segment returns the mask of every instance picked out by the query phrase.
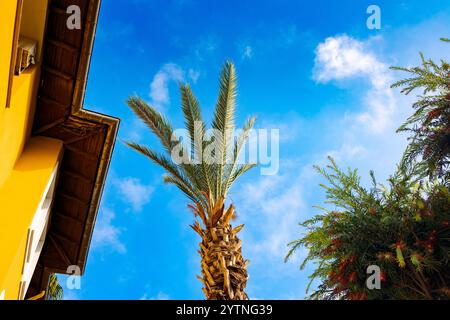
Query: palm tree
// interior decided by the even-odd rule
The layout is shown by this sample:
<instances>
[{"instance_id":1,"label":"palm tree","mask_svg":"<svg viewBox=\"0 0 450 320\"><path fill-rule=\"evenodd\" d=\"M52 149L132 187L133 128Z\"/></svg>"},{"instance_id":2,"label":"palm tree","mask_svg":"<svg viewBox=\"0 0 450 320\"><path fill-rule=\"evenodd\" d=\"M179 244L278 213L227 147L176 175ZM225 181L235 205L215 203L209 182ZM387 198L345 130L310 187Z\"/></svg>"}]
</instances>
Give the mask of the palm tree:
<instances>
[{"instance_id":1,"label":"palm tree","mask_svg":"<svg viewBox=\"0 0 450 320\"><path fill-rule=\"evenodd\" d=\"M63 296L63 289L60 284L56 275L55 274L51 274L49 280L49 282L47 290L47 300L62 300Z\"/></svg>"},{"instance_id":2,"label":"palm tree","mask_svg":"<svg viewBox=\"0 0 450 320\"><path fill-rule=\"evenodd\" d=\"M238 300L249 299L244 291L248 277L247 271L248 261L243 258L241 249L242 243L237 236L243 225L233 228L229 222L236 217L233 204L225 205L228 191L237 178L256 165L249 163L239 164L238 156L255 122L254 116L247 120L239 136L235 138L230 134L235 128L234 120L236 89L236 77L234 65L230 62L226 62L220 76L219 94L212 124L215 133L209 144L201 139L207 135L206 125L202 118L199 103L188 85L180 85L182 110L190 140L189 146L184 145L182 149L184 161L175 160L171 153L182 144L173 134L174 130L168 121L155 109L138 97L130 97L127 103L134 112L150 129L159 139L169 157L158 153L143 145L132 142L126 142L130 147L144 155L167 171L163 181L175 185L193 202L187 206L193 211L196 218L195 223L191 226L201 237L200 249L202 277L197 276L204 286L203 291L208 300Z\"/></svg>"}]
</instances>

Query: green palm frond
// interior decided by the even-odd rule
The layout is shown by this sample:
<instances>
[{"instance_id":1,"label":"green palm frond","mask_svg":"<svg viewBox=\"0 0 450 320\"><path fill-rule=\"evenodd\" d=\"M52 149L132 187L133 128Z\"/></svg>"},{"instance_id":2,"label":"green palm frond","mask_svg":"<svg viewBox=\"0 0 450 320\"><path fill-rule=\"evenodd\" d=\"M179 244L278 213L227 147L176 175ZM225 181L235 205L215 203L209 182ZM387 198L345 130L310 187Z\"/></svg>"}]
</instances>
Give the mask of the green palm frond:
<instances>
[{"instance_id":1,"label":"green palm frond","mask_svg":"<svg viewBox=\"0 0 450 320\"><path fill-rule=\"evenodd\" d=\"M225 64L221 73L219 87L219 95L216 106L212 127L219 130L223 132L227 129L231 129L234 128L234 115L235 109L236 87L236 75L234 66L229 60Z\"/></svg>"},{"instance_id":2,"label":"green palm frond","mask_svg":"<svg viewBox=\"0 0 450 320\"><path fill-rule=\"evenodd\" d=\"M205 141L205 136L209 132L202 118L200 105L189 85L180 85L181 97L181 105L184 117L184 121L190 138L190 146L186 146L173 135L174 131L168 120L157 110L138 97L130 97L127 103L133 111L150 129L159 139L168 156L160 154L143 145L133 142L125 142L129 147L144 155L164 169L168 174L164 177L164 181L175 185L190 199L205 209L214 207L216 202L224 199L233 182L241 175L257 164L243 164L238 166L238 156L255 122L255 118L249 118L245 124L241 134L237 139L233 140L236 87L236 77L234 65L227 60L222 70L219 83L219 93L212 123L213 134L210 141ZM181 161L175 161L171 153L181 151L184 155L190 154ZM190 148L190 152L184 152Z\"/></svg>"},{"instance_id":3,"label":"green palm frond","mask_svg":"<svg viewBox=\"0 0 450 320\"><path fill-rule=\"evenodd\" d=\"M197 188L195 184L192 184L189 178L192 178L193 172L188 170L190 177L187 177L184 171L180 170L178 166L172 161L163 155L157 153L151 150L145 146L132 142L126 142L127 145L140 153L144 155L167 171L171 176L174 179L184 188L180 188L191 200L202 203L204 205L206 203L202 194Z\"/></svg>"},{"instance_id":4,"label":"green palm frond","mask_svg":"<svg viewBox=\"0 0 450 320\"><path fill-rule=\"evenodd\" d=\"M219 95L216 106L212 127L222 133L220 137L216 137L215 143L219 146L215 149L219 152L219 156L222 161L214 166L213 166L216 176L216 186L214 194L216 198L217 198L223 195L222 188L222 180L224 168L227 161L227 157L231 138L230 133L235 128L234 123L235 102L236 92L236 77L234 65L229 61L227 61L224 66L220 78L219 91Z\"/></svg>"},{"instance_id":5,"label":"green palm frond","mask_svg":"<svg viewBox=\"0 0 450 320\"><path fill-rule=\"evenodd\" d=\"M179 142L174 140L172 127L168 121L155 109L151 107L144 101L139 97L130 97L127 102L127 103L134 112L152 131L160 140L162 144L170 154L171 149Z\"/></svg>"},{"instance_id":6,"label":"green palm frond","mask_svg":"<svg viewBox=\"0 0 450 320\"><path fill-rule=\"evenodd\" d=\"M198 101L191 90L189 85L181 85L180 88L181 92L182 108L185 120L185 124L188 130L191 141L191 154L194 164L199 164L195 168L196 176L199 182L199 187L203 192L211 189L210 181L211 180L210 173L210 166L202 161L203 157L203 137L206 130L206 126L202 118L200 107Z\"/></svg>"},{"instance_id":7,"label":"green palm frond","mask_svg":"<svg viewBox=\"0 0 450 320\"><path fill-rule=\"evenodd\" d=\"M201 115L201 112L198 101L191 90L189 85L180 85L182 110L184 115L185 123L186 127L188 130L191 141L191 148L194 155L200 156L202 152L202 147L201 143L195 143L200 142L206 129L206 127Z\"/></svg>"},{"instance_id":8,"label":"green palm frond","mask_svg":"<svg viewBox=\"0 0 450 320\"><path fill-rule=\"evenodd\" d=\"M225 195L231 186L233 181L232 180L233 175L235 172L237 165L239 155L244 145L247 140L256 120L256 117L250 117L245 124L240 135L236 140L234 145L233 156L232 155L231 163L226 165L225 176L222 189Z\"/></svg>"},{"instance_id":9,"label":"green palm frond","mask_svg":"<svg viewBox=\"0 0 450 320\"><path fill-rule=\"evenodd\" d=\"M133 142L126 142L127 145L140 153L144 155L173 175L185 181L185 178L178 168L177 165L163 155L157 153L151 150L147 147Z\"/></svg>"},{"instance_id":10,"label":"green palm frond","mask_svg":"<svg viewBox=\"0 0 450 320\"><path fill-rule=\"evenodd\" d=\"M255 163L247 163L245 164L239 165L232 175L231 177L230 184L230 185L236 181L238 177L239 177L249 170L257 166L257 164Z\"/></svg>"},{"instance_id":11,"label":"green palm frond","mask_svg":"<svg viewBox=\"0 0 450 320\"><path fill-rule=\"evenodd\" d=\"M169 184L173 184L177 186L189 199L196 203L201 202L199 199L198 195L195 194L190 187L179 178L171 175L166 174L163 177L164 182Z\"/></svg>"}]
</instances>

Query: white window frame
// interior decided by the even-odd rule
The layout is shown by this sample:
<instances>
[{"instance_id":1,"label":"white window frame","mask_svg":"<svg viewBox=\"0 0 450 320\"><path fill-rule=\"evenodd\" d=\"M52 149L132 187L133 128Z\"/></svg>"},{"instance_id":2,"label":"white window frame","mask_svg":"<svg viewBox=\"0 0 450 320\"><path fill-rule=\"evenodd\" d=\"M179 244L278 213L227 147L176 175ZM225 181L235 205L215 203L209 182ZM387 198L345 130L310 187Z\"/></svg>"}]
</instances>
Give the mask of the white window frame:
<instances>
[{"instance_id":1,"label":"white window frame","mask_svg":"<svg viewBox=\"0 0 450 320\"><path fill-rule=\"evenodd\" d=\"M59 163L57 163L48 182L37 210L29 227L28 232L27 244L24 256L24 261L19 291L19 301L24 299L35 270L38 261L45 241L49 222L51 208L52 206L55 192L57 173L58 173Z\"/></svg>"}]
</instances>

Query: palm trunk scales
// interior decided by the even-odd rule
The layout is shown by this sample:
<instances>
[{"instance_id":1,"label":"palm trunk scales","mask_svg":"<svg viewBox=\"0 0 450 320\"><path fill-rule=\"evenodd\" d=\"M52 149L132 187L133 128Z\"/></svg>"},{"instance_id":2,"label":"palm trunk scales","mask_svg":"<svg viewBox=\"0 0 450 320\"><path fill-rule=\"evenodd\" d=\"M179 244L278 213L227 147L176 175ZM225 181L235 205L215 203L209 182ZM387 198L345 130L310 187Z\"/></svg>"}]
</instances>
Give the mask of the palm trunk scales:
<instances>
[{"instance_id":1,"label":"palm trunk scales","mask_svg":"<svg viewBox=\"0 0 450 320\"><path fill-rule=\"evenodd\" d=\"M205 295L208 300L246 300L248 297L244 290L248 279L247 268L249 261L244 259L242 255L242 241L237 237L237 233L243 228L243 224L233 229L229 221L234 215L234 208L232 204L225 212L223 205L220 209L208 215L208 218L200 213L202 219L206 224L206 228L202 228L198 220L191 227L201 236L200 249L202 277L196 276L205 285L202 289Z\"/></svg>"}]
</instances>

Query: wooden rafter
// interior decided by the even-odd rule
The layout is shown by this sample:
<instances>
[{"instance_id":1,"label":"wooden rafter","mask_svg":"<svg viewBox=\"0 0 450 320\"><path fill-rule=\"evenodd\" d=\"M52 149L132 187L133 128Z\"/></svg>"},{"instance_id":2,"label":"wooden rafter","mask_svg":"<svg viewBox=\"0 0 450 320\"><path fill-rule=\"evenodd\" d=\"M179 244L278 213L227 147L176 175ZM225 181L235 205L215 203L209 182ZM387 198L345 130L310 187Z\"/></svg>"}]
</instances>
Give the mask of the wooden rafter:
<instances>
[{"instance_id":1,"label":"wooden rafter","mask_svg":"<svg viewBox=\"0 0 450 320\"><path fill-rule=\"evenodd\" d=\"M64 9L57 6L56 6L52 3L51 7L50 5L50 10L55 13L62 15L67 15L66 10L64 10Z\"/></svg>"},{"instance_id":2,"label":"wooden rafter","mask_svg":"<svg viewBox=\"0 0 450 320\"><path fill-rule=\"evenodd\" d=\"M63 171L63 173L68 175L74 178L84 181L84 182L92 184L94 181L91 179L87 177L82 175L82 174L77 173L66 169L66 170Z\"/></svg>"},{"instance_id":3,"label":"wooden rafter","mask_svg":"<svg viewBox=\"0 0 450 320\"><path fill-rule=\"evenodd\" d=\"M82 136L71 139L64 141L64 144L67 145L73 144L75 143L89 138L100 133L101 132L105 130L102 128L101 128L97 130L91 130L91 132Z\"/></svg>"},{"instance_id":4,"label":"wooden rafter","mask_svg":"<svg viewBox=\"0 0 450 320\"><path fill-rule=\"evenodd\" d=\"M55 100L52 98L44 95L40 95L39 98L42 102L44 102L57 105L58 107L63 109L65 110L70 106Z\"/></svg>"},{"instance_id":5,"label":"wooden rafter","mask_svg":"<svg viewBox=\"0 0 450 320\"><path fill-rule=\"evenodd\" d=\"M69 51L73 52L77 52L78 50L78 48L76 47L59 40L48 37L47 40L49 43L57 47L62 48Z\"/></svg>"},{"instance_id":6,"label":"wooden rafter","mask_svg":"<svg viewBox=\"0 0 450 320\"><path fill-rule=\"evenodd\" d=\"M65 118L59 118L52 122L39 128L32 133L35 135L39 135L57 126L65 121Z\"/></svg>"},{"instance_id":7,"label":"wooden rafter","mask_svg":"<svg viewBox=\"0 0 450 320\"><path fill-rule=\"evenodd\" d=\"M64 79L67 80L73 80L74 78L73 76L67 73L57 69L56 69L46 65L42 67L43 71Z\"/></svg>"},{"instance_id":8,"label":"wooden rafter","mask_svg":"<svg viewBox=\"0 0 450 320\"><path fill-rule=\"evenodd\" d=\"M63 220L67 220L76 224L80 224L83 225L84 223L85 222L78 219L62 213L61 211L57 211L59 212L55 212L55 216L59 217L57 218L62 218Z\"/></svg>"},{"instance_id":9,"label":"wooden rafter","mask_svg":"<svg viewBox=\"0 0 450 320\"><path fill-rule=\"evenodd\" d=\"M82 150L71 145L66 145L66 149L73 152L81 155L91 160L98 160L98 157L95 155L91 153L86 152Z\"/></svg>"},{"instance_id":10,"label":"wooden rafter","mask_svg":"<svg viewBox=\"0 0 450 320\"><path fill-rule=\"evenodd\" d=\"M69 195L66 193L60 191L58 194L59 195L67 199L72 200L83 205L84 206L88 206L89 204L90 203L86 201L79 198L75 196Z\"/></svg>"},{"instance_id":11,"label":"wooden rafter","mask_svg":"<svg viewBox=\"0 0 450 320\"><path fill-rule=\"evenodd\" d=\"M56 240L52 234L49 234L48 237L58 253L63 260L67 265L72 265L72 263L70 259L64 249L60 244L58 240Z\"/></svg>"},{"instance_id":12,"label":"wooden rafter","mask_svg":"<svg viewBox=\"0 0 450 320\"><path fill-rule=\"evenodd\" d=\"M79 243L71 239L57 231L56 230L52 230L51 235L62 241L69 243L74 246L78 247Z\"/></svg>"}]
</instances>

